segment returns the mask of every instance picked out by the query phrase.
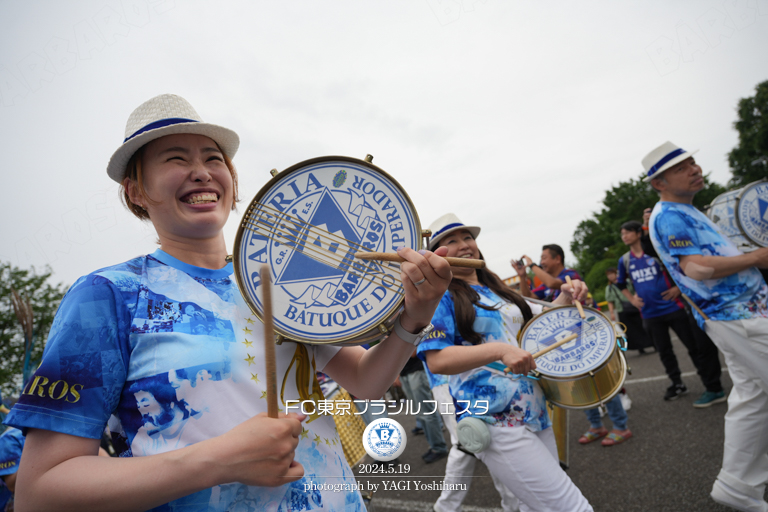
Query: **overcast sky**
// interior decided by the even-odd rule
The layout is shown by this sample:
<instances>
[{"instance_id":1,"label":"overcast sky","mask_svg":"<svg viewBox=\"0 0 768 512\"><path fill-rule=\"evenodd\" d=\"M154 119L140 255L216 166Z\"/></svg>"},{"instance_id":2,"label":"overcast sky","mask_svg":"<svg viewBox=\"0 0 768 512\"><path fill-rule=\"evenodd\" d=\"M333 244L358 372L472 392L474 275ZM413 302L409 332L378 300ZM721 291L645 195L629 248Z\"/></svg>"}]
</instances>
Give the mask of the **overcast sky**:
<instances>
[{"instance_id":1,"label":"overcast sky","mask_svg":"<svg viewBox=\"0 0 768 512\"><path fill-rule=\"evenodd\" d=\"M281 170L308 158L336 154L362 158L367 154L405 187L425 227L448 210L482 229L478 242L491 268L503 277L513 274L508 260L526 253L538 259L543 243L558 243L568 250L576 225L598 209L607 187L642 173L640 161L647 152L667 140L698 153L697 160L715 181L725 184L729 177L726 155L738 142L732 126L738 99L753 95L755 85L768 78L768 0L514 1L435 0L344 2L265 2L142 0L18 1L0 0L0 147L3 153L0 260L22 267L51 265L56 280L70 284L81 275L156 249L153 229L128 214L117 198L117 185L106 176L106 162L122 141L127 118L135 107L157 94L174 93L187 98L205 120L234 129L242 139L235 161L241 181L242 210L269 178L270 168ZM230 249L241 213L234 212L225 231Z\"/></svg>"}]
</instances>

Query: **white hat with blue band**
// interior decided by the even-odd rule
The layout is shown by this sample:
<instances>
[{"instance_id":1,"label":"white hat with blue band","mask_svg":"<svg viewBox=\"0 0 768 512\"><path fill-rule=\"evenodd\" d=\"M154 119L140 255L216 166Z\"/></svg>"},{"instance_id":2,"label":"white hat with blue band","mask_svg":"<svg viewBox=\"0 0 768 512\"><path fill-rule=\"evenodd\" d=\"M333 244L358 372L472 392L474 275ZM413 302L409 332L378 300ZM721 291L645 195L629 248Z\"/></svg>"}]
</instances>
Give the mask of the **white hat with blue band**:
<instances>
[{"instance_id":1,"label":"white hat with blue band","mask_svg":"<svg viewBox=\"0 0 768 512\"><path fill-rule=\"evenodd\" d=\"M142 104L132 112L126 125L124 142L112 156L107 167L107 175L120 184L125 176L126 167L134 153L144 145L163 136L174 134L197 134L207 136L216 142L227 156L233 158L239 146L239 137L234 131L214 124L204 123L192 106L182 97L171 94L164 94L155 97Z\"/></svg>"},{"instance_id":2,"label":"white hat with blue band","mask_svg":"<svg viewBox=\"0 0 768 512\"><path fill-rule=\"evenodd\" d=\"M685 150L668 141L663 144L652 151L642 159L642 163L646 176L642 179L647 182L659 176L665 171L677 164L693 156L698 150L691 152Z\"/></svg>"},{"instance_id":3,"label":"white hat with blue band","mask_svg":"<svg viewBox=\"0 0 768 512\"><path fill-rule=\"evenodd\" d=\"M453 232L459 230L467 230L476 240L482 228L475 226L468 226L463 224L455 214L451 213L447 213L432 223L428 228L432 233L429 243L429 250L434 250L440 240Z\"/></svg>"}]
</instances>

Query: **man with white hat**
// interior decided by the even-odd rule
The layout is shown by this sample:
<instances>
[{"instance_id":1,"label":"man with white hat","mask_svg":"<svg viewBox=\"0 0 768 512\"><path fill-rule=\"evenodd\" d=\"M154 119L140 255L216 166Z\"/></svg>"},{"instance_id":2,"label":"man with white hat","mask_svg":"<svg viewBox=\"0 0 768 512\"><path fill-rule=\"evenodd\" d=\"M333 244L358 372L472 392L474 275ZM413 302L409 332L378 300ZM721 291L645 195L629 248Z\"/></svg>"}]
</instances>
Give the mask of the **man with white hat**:
<instances>
[{"instance_id":1,"label":"man with white hat","mask_svg":"<svg viewBox=\"0 0 768 512\"><path fill-rule=\"evenodd\" d=\"M668 141L649 153L642 161L646 174L645 180L660 193L660 201L654 207L650 221L651 240L663 262L683 293L695 306L697 320L724 355L734 385L728 400L729 408L725 418L725 443L723 464L710 496L717 502L743 511L768 512L768 503L763 498L768 477L768 436L764 433L768 420L768 288L758 269L768 267L768 248L762 248L746 254L741 253L729 239L721 234L713 223L692 205L695 194L704 188L702 169L696 163L692 154Z\"/></svg>"}]
</instances>

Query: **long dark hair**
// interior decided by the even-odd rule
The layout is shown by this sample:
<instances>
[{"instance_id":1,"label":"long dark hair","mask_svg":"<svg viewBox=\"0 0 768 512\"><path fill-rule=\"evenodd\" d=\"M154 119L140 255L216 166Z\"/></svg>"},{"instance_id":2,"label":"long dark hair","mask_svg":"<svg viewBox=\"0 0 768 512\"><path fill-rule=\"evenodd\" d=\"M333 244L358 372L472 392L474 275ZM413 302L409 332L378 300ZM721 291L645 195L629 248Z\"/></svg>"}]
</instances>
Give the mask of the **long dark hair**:
<instances>
[{"instance_id":1,"label":"long dark hair","mask_svg":"<svg viewBox=\"0 0 768 512\"><path fill-rule=\"evenodd\" d=\"M481 344L482 336L473 330L473 325L476 317L474 306L487 310L499 310L503 304L497 304L493 306L487 306L480 303L480 296L469 284L459 278L453 278L448 288L453 298L455 311L456 326L462 338L474 345ZM533 316L532 311L521 295L511 289L494 273L485 268L475 270L479 282L488 288L501 298L518 306L524 317L523 327ZM481 253L479 258L483 259Z\"/></svg>"}]
</instances>

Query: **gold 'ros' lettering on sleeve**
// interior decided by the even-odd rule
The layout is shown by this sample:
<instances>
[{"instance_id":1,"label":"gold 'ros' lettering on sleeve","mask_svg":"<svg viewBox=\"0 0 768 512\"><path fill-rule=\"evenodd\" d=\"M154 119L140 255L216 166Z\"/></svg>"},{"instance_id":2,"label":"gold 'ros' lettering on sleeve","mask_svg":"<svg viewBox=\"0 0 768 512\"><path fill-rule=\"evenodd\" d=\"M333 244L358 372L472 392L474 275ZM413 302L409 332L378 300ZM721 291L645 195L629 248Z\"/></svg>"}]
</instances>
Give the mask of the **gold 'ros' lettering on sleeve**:
<instances>
[{"instance_id":1,"label":"gold 'ros' lettering on sleeve","mask_svg":"<svg viewBox=\"0 0 768 512\"><path fill-rule=\"evenodd\" d=\"M16 466L16 462L14 461L7 461L9 462L4 462L0 463L0 469L5 469L11 467Z\"/></svg>"},{"instance_id":2,"label":"gold 'ros' lettering on sleeve","mask_svg":"<svg viewBox=\"0 0 768 512\"><path fill-rule=\"evenodd\" d=\"M443 330L434 329L424 340L424 341L432 339L441 339L446 337L446 332Z\"/></svg>"},{"instance_id":3,"label":"gold 'ros' lettering on sleeve","mask_svg":"<svg viewBox=\"0 0 768 512\"><path fill-rule=\"evenodd\" d=\"M53 400L64 400L69 403L75 403L79 401L81 397L79 391L83 389L83 384L76 383L71 385L63 380L58 380L53 382L48 385L50 381L47 377L41 375L37 375L22 394L27 395L32 395L37 394L40 398L44 398L46 394Z\"/></svg>"},{"instance_id":4,"label":"gold 'ros' lettering on sleeve","mask_svg":"<svg viewBox=\"0 0 768 512\"><path fill-rule=\"evenodd\" d=\"M670 247L680 248L691 247L694 245L692 241L688 240L669 240L669 243Z\"/></svg>"}]
</instances>

